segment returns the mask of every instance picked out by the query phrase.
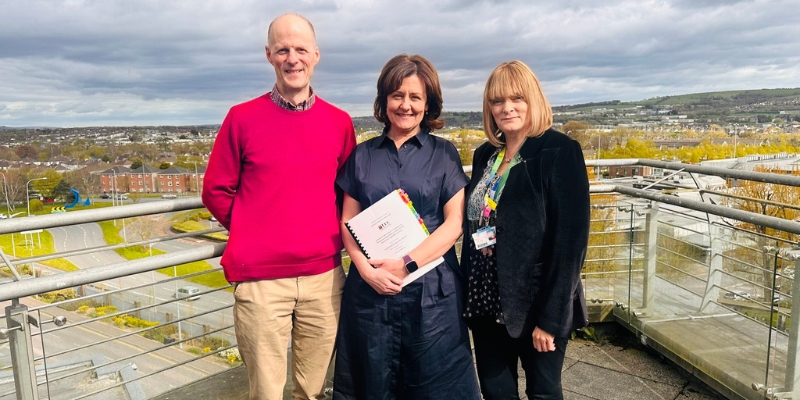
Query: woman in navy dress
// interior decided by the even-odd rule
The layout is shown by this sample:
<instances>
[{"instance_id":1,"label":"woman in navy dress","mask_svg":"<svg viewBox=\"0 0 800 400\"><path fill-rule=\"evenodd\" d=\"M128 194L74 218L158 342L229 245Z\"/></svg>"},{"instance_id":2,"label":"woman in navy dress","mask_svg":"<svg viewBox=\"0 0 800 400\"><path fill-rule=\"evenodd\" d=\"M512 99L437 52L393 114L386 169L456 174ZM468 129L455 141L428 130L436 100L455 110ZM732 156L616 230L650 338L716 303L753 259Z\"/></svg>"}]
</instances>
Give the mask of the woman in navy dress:
<instances>
[{"instance_id":1,"label":"woman in navy dress","mask_svg":"<svg viewBox=\"0 0 800 400\"><path fill-rule=\"evenodd\" d=\"M431 131L442 127L441 113L442 99L437 73L429 61L420 56L398 55L384 66L377 84L378 93L374 105L375 117L386 125L382 135L360 144L351 155L337 181L344 194L342 221L346 221L396 189L403 188L431 233L426 240L403 257L395 259L367 259L342 223L342 231L345 247L352 260L342 299L334 380L334 399L480 399L466 324L461 316L463 311L462 277L453 245L461 234L464 208L464 188L468 182L455 147L448 141L432 135ZM443 256L445 261L407 286L401 287L403 277L411 271Z\"/></svg>"}]
</instances>

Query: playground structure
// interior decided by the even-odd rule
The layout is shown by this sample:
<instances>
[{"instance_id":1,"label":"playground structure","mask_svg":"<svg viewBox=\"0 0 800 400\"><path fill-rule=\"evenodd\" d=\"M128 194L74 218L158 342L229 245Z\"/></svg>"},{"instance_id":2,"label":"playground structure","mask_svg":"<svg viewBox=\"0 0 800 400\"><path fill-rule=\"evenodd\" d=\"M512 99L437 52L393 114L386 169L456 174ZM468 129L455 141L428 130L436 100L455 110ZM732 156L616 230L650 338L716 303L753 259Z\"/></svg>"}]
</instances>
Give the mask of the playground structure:
<instances>
[{"instance_id":1,"label":"playground structure","mask_svg":"<svg viewBox=\"0 0 800 400\"><path fill-rule=\"evenodd\" d=\"M66 204L62 207L51 207L51 213L63 213L79 204L84 205L82 206L87 206L91 205L91 199L87 196L85 200L81 202L81 197L78 190L74 189L70 189L73 196L72 202Z\"/></svg>"},{"instance_id":2,"label":"playground structure","mask_svg":"<svg viewBox=\"0 0 800 400\"><path fill-rule=\"evenodd\" d=\"M76 204L80 203L84 206L88 206L91 205L91 201L89 197L86 198L85 201L81 202L81 198L79 192L75 189L70 189L70 190L73 195L73 200L70 204L65 204L64 207L65 209L69 209L73 208Z\"/></svg>"}]
</instances>

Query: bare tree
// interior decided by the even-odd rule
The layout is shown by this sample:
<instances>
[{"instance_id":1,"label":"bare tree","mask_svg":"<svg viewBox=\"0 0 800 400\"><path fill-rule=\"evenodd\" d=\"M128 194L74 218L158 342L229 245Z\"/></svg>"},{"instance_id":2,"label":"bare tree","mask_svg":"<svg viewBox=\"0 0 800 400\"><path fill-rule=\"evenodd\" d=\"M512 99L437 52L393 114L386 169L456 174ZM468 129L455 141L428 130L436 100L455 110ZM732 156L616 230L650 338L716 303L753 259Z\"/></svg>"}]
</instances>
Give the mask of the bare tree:
<instances>
[{"instance_id":1,"label":"bare tree","mask_svg":"<svg viewBox=\"0 0 800 400\"><path fill-rule=\"evenodd\" d=\"M129 239L136 240L147 240L157 235L157 232L160 227L162 220L162 215L155 215L153 216L142 216L135 219L127 227L129 234ZM145 248L141 246L140 251L145 253Z\"/></svg>"},{"instance_id":2,"label":"bare tree","mask_svg":"<svg viewBox=\"0 0 800 400\"><path fill-rule=\"evenodd\" d=\"M735 200L736 206L740 209L764 215L787 219L795 219L800 217L800 212L795 205L800 204L800 188L744 180L738 188L738 194L742 198ZM754 239L756 248L747 255L740 254L741 259L761 266L761 283L764 288L763 295L765 299L771 298L772 278L775 267L780 268L775 257L776 240L770 240L769 237L781 238L793 242L797 242L797 235L759 225L746 222L742 222L739 227L758 233ZM769 172L762 168L759 172Z\"/></svg>"},{"instance_id":3,"label":"bare tree","mask_svg":"<svg viewBox=\"0 0 800 400\"><path fill-rule=\"evenodd\" d=\"M22 169L11 169L5 172L7 186L6 187L11 210L15 210L15 204L25 201L25 187L27 178L26 171Z\"/></svg>"}]
</instances>

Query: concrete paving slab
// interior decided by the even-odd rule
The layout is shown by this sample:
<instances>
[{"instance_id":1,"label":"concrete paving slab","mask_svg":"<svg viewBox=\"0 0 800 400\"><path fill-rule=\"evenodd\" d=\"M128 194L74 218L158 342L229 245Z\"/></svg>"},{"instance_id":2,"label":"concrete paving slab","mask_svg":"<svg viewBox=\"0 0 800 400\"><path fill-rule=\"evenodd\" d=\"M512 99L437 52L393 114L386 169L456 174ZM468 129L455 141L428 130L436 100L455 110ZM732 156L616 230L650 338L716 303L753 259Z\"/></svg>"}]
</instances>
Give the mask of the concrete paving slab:
<instances>
[{"instance_id":1,"label":"concrete paving slab","mask_svg":"<svg viewBox=\"0 0 800 400\"><path fill-rule=\"evenodd\" d=\"M579 339L570 341L564 366L563 379L564 399L569 400L625 400L629 399L644 400L714 400L724 398L676 365L640 344L635 336L615 323L605 323L599 330L601 339L600 343ZM243 400L247 398L247 377L245 368L241 366L159 396L156 400L172 400L198 398L212 398L222 400ZM519 369L520 400L527 400L524 391L527 383L524 377L524 371ZM289 376L284 393L284 399L291 399L291 379Z\"/></svg>"},{"instance_id":2,"label":"concrete paving slab","mask_svg":"<svg viewBox=\"0 0 800 400\"><path fill-rule=\"evenodd\" d=\"M684 386L676 386L638 377L631 374L611 370L585 363L578 363L562 374L562 384L572 392L600 399L636 400L649 399L672 399L676 398Z\"/></svg>"}]
</instances>

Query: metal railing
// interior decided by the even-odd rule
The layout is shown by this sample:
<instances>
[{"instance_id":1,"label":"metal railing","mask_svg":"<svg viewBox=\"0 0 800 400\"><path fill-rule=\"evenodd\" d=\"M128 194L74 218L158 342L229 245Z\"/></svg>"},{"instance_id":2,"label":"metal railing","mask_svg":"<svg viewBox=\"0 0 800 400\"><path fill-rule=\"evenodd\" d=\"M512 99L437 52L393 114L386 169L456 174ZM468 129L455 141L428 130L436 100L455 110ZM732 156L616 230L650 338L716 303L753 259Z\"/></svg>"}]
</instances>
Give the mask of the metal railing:
<instances>
[{"instance_id":1,"label":"metal railing","mask_svg":"<svg viewBox=\"0 0 800 400\"><path fill-rule=\"evenodd\" d=\"M641 340L680 364L727 396L743 398L800 398L800 368L796 368L800 326L800 304L791 300L800 294L793 272L799 267L796 235L800 235L800 222L621 185L592 185L592 229L583 277L586 297L596 321L611 318L637 333ZM201 300L194 302L172 296L178 288L207 273L220 273L217 268L178 277L176 265L220 257L225 244L197 244L186 250L172 249L164 254L28 279L19 266L53 258L91 256L130 246L158 246L189 238L195 234L177 234L109 246L95 246L49 255L5 260L14 281L0 285L0 302L8 302L0 346L10 348L8 358L0 354L0 399L79 398L115 398L117 392L130 398L149 398L166 390L165 381L177 387L229 366L218 354L234 354L235 338L232 334L231 296L227 285L199 286ZM62 214L0 221L0 234L191 210L203 207L197 197ZM799 177L645 160L587 160L587 166L610 165L640 165L800 188ZM80 297L44 304L30 297L74 287ZM118 326L126 316L160 324L133 328ZM76 376L93 383L91 387L73 388ZM768 234L747 230L748 226L781 233ZM215 344L202 348L197 344L211 337ZM175 273L159 274L153 271L172 267ZM80 343L65 343L66 338Z\"/></svg>"},{"instance_id":2,"label":"metal railing","mask_svg":"<svg viewBox=\"0 0 800 400\"><path fill-rule=\"evenodd\" d=\"M232 302L227 283L193 292L189 298L176 297L178 289L194 279L221 272L216 268L179 275L177 266L221 256L225 246L221 243L202 245L135 260L127 260L66 273L55 273L22 280L17 267L56 258L73 257L116 249L152 246L223 230L213 228L193 233L173 234L162 237L138 240L111 246L98 246L46 255L11 260L4 256L5 265L15 281L0 285L0 302L10 301L0 336L0 346L9 346L10 371L0 352L0 399L13 398L27 399L46 398L149 398L171 387L160 384L165 376L171 376L171 385L184 385L227 368L228 362L239 363L232 328L231 306ZM0 234L27 231L195 209L203 206L198 198L182 199L8 220L0 224ZM77 298L49 303L38 302L28 297L65 290L80 294ZM78 390L62 390L88 379L95 383ZM154 272L164 268L175 272L168 275ZM218 354L230 355L231 360L222 360ZM198 296L203 299L195 302L187 301Z\"/></svg>"}]
</instances>

